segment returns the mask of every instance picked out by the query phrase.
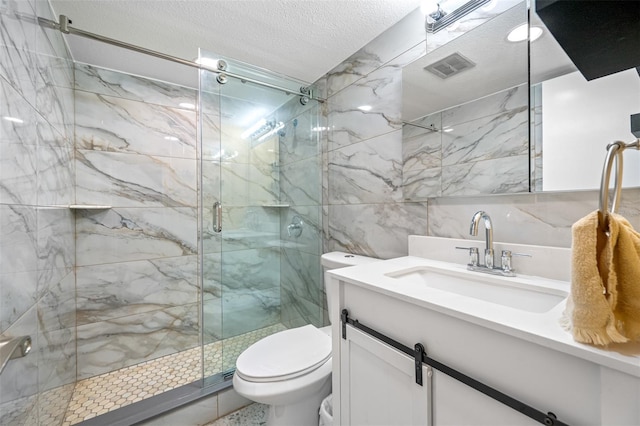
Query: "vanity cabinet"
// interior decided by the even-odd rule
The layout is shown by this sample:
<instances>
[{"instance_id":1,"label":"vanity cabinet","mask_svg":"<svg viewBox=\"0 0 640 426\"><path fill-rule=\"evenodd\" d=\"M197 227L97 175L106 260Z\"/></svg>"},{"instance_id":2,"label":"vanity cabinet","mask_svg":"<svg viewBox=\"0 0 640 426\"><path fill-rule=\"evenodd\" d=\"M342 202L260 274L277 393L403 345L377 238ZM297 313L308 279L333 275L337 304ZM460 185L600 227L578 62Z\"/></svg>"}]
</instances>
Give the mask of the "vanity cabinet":
<instances>
[{"instance_id":1,"label":"vanity cabinet","mask_svg":"<svg viewBox=\"0 0 640 426\"><path fill-rule=\"evenodd\" d=\"M431 368L425 365L422 366L423 386L417 385L415 381L414 360L403 353L348 325L346 325L346 339L341 339L340 376L340 403L342 424L361 425L391 425L395 424L424 426L429 424L431 406L430 399L430 384Z\"/></svg>"},{"instance_id":2,"label":"vanity cabinet","mask_svg":"<svg viewBox=\"0 0 640 426\"><path fill-rule=\"evenodd\" d=\"M488 385L544 413L553 412L561 422L572 425L640 425L640 382L635 371L640 364L633 355L628 367L618 369L587 359L592 355L578 356L549 346L537 335L500 329L483 319L449 311L419 300L419 295L377 287L348 277L350 273L339 272L327 283L338 296L329 308L333 326L333 362L334 424L339 425L516 425L535 425L539 423L437 370L433 369L432 388L416 386L412 359L352 327L347 327L347 340L343 339L339 312L346 308L351 318L409 347L421 342L429 357ZM558 328L557 315L551 321L549 316L529 314L523 320L550 322L546 326ZM423 363L424 376L428 373Z\"/></svg>"}]
</instances>

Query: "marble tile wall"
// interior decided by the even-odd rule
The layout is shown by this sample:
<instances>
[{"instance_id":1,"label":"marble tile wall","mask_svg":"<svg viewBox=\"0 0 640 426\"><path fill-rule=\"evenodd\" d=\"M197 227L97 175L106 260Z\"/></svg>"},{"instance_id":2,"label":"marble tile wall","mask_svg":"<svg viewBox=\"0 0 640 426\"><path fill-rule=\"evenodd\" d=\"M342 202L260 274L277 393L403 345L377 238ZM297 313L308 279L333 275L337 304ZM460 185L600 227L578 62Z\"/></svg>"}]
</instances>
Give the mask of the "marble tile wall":
<instances>
[{"instance_id":1,"label":"marble tile wall","mask_svg":"<svg viewBox=\"0 0 640 426\"><path fill-rule=\"evenodd\" d=\"M0 339L24 335L32 336L33 351L26 357L10 361L0 377L0 424L22 425L59 424L60 414L52 411L52 405L47 403L49 395L55 394L60 403L54 405L62 410L69 401L76 376L75 301L75 267L74 213L66 207L74 202L73 146L73 64L60 33L41 28L34 23L37 16L53 19L53 14L47 0L1 0L0 5L0 134Z\"/></svg>"},{"instance_id":2,"label":"marble tile wall","mask_svg":"<svg viewBox=\"0 0 640 426\"><path fill-rule=\"evenodd\" d=\"M592 191L541 194L530 193L487 196L478 193L499 186L501 192L527 192L529 163L539 161L541 153L536 151L531 158L523 142L528 136L528 111L522 109L522 100L528 94L519 89L485 100L501 106L493 115L461 118L465 106L423 120L439 128L449 125L445 121L453 119L460 123L453 135L440 134L418 127L403 126L400 120L401 90L401 66L434 49L485 21L491 16L468 15L455 30L446 29L425 39L422 17L417 10L364 47L324 76L317 84L326 88L328 99L324 113L329 130L323 141L323 252L338 250L382 258L407 255L407 236L413 234L468 239L469 221L476 210L483 209L491 214L495 227L495 240L566 247L571 245L570 227L576 220L597 208L597 194ZM640 212L636 207L640 189L624 190L622 213L636 226L640 225ZM508 129L517 136L504 142L496 152L493 148L480 149L485 141L500 139L498 129ZM509 179L499 182L481 170L501 170ZM357 107L370 104L371 109L365 112ZM501 7L510 7L514 2L503 2ZM468 185L471 176L478 185Z\"/></svg>"},{"instance_id":3,"label":"marble tile wall","mask_svg":"<svg viewBox=\"0 0 640 426\"><path fill-rule=\"evenodd\" d=\"M520 86L475 101L424 117L405 125L402 132L403 194L407 201L425 201L431 197L487 194L519 193L528 191L529 175L529 138L528 90L526 86Z\"/></svg>"},{"instance_id":4,"label":"marble tile wall","mask_svg":"<svg viewBox=\"0 0 640 426\"><path fill-rule=\"evenodd\" d=\"M303 108L295 98L280 109L279 113L286 118L286 126L279 142L280 163L280 200L290 206L280 211L280 238L282 242L282 254L280 258L281 288L281 322L288 327L296 327L311 323L317 326L324 325L323 308L323 291L322 270L320 265L321 245L322 163L321 136L326 126L320 113L322 105L312 102ZM298 220L302 222L301 233L288 232L288 226Z\"/></svg>"},{"instance_id":5,"label":"marble tile wall","mask_svg":"<svg viewBox=\"0 0 640 426\"><path fill-rule=\"evenodd\" d=\"M328 73L320 84L326 85L329 98L324 111L328 129L323 149L323 252L338 250L382 258L399 256L406 252L406 234L425 234L427 230L427 203L422 201L405 200L403 194L403 153L402 149L401 86L402 66L425 53L426 47L422 18L418 9ZM358 107L369 106L368 110Z\"/></svg>"},{"instance_id":6,"label":"marble tile wall","mask_svg":"<svg viewBox=\"0 0 640 426\"><path fill-rule=\"evenodd\" d=\"M79 210L76 216L76 245L78 380L83 379L197 346L200 338L198 267L198 181L196 115L194 109L179 104L196 104L196 90L76 63L75 99L76 103L76 204L112 206L101 210Z\"/></svg>"}]
</instances>

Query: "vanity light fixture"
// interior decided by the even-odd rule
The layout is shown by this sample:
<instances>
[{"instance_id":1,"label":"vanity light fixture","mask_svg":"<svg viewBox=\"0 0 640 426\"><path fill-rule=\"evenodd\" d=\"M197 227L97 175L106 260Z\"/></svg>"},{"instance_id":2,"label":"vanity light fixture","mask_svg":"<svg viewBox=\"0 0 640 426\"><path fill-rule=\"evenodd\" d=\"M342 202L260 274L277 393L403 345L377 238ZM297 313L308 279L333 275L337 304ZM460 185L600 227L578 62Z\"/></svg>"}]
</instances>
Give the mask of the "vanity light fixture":
<instances>
[{"instance_id":1,"label":"vanity light fixture","mask_svg":"<svg viewBox=\"0 0 640 426\"><path fill-rule=\"evenodd\" d=\"M421 10L425 17L425 28L428 33L435 33L449 26L463 17L484 5L491 2L493 0L442 0L438 1L430 0L424 0L421 4Z\"/></svg>"},{"instance_id":2,"label":"vanity light fixture","mask_svg":"<svg viewBox=\"0 0 640 426\"><path fill-rule=\"evenodd\" d=\"M356 108L359 109L359 110L367 112L371 110L372 108L372 106L370 105L363 105Z\"/></svg>"},{"instance_id":3,"label":"vanity light fixture","mask_svg":"<svg viewBox=\"0 0 640 426\"><path fill-rule=\"evenodd\" d=\"M285 126L283 122L277 122L279 123L272 122L274 126L271 130L261 136L256 141L261 142L270 136L274 134L280 130Z\"/></svg>"},{"instance_id":4,"label":"vanity light fixture","mask_svg":"<svg viewBox=\"0 0 640 426\"><path fill-rule=\"evenodd\" d=\"M2 118L7 121L14 123L21 124L25 123L24 122L22 119L15 117L7 116L3 116Z\"/></svg>"},{"instance_id":5,"label":"vanity light fixture","mask_svg":"<svg viewBox=\"0 0 640 426\"><path fill-rule=\"evenodd\" d=\"M253 134L266 125L267 125L267 120L264 118L262 118L242 133L241 136L242 139L246 139Z\"/></svg>"},{"instance_id":6,"label":"vanity light fixture","mask_svg":"<svg viewBox=\"0 0 640 426\"><path fill-rule=\"evenodd\" d=\"M538 39L542 35L543 31L541 27L533 26L529 28L527 23L524 23L511 30L507 36L507 41L515 43L523 41L528 39L532 42Z\"/></svg>"}]
</instances>

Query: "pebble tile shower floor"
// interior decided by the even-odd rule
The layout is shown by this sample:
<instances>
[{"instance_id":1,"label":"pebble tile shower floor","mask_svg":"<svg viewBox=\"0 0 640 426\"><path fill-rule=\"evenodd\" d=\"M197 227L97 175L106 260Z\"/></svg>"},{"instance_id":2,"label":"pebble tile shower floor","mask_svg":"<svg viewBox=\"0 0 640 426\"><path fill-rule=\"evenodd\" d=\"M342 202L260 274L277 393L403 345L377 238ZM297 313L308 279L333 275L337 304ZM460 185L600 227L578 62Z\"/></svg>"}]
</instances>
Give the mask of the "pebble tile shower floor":
<instances>
[{"instance_id":1,"label":"pebble tile shower floor","mask_svg":"<svg viewBox=\"0 0 640 426\"><path fill-rule=\"evenodd\" d=\"M66 412L62 426L69 426L125 406L193 382L200 379L202 357L201 347L166 356L77 382ZM204 346L204 355L205 377L234 368L237 356L249 346L264 337L285 329L281 323L210 344Z\"/></svg>"}]
</instances>

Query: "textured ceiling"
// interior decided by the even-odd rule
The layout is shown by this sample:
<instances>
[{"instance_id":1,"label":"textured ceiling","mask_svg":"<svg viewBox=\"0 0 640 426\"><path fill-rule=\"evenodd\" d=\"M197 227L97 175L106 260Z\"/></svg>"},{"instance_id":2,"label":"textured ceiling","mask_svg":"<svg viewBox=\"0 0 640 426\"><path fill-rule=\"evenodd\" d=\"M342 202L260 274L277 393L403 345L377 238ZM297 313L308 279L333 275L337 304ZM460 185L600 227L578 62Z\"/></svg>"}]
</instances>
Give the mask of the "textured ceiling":
<instances>
[{"instance_id":1,"label":"textured ceiling","mask_svg":"<svg viewBox=\"0 0 640 426\"><path fill-rule=\"evenodd\" d=\"M306 82L313 82L420 5L418 0L171 0L50 0L55 13L67 15L73 22L73 27L190 60L197 58L199 47L215 53L275 71ZM160 68L157 61L96 42L68 34L67 38L75 60L115 69L183 83L180 69L185 66L167 67L165 62Z\"/></svg>"}]
</instances>

